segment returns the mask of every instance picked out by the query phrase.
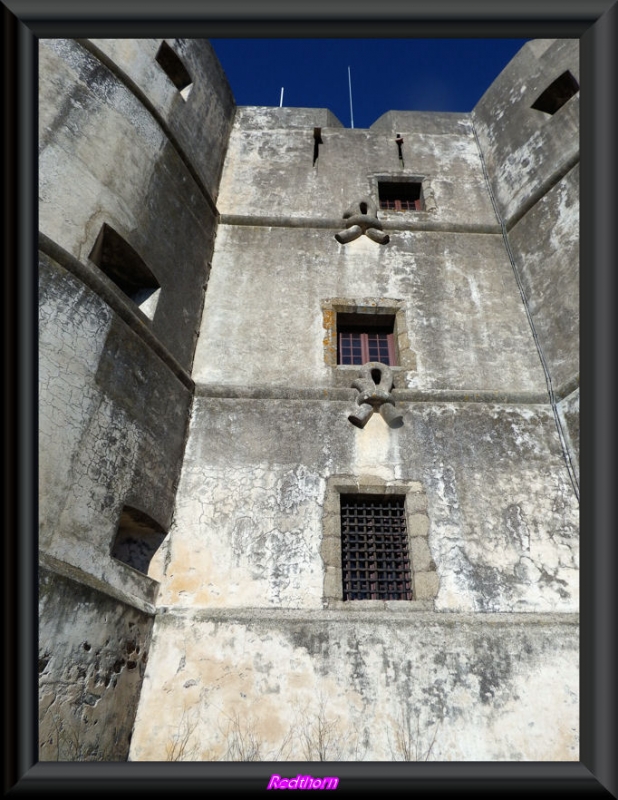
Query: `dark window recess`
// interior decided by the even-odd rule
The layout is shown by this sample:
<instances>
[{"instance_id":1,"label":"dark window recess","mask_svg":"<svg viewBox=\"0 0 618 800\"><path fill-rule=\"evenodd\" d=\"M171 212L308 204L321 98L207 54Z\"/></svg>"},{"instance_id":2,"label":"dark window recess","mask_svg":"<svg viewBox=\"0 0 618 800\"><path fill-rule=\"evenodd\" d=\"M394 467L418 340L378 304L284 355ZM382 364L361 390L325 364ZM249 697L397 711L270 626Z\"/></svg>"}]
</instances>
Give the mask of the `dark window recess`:
<instances>
[{"instance_id":1,"label":"dark window recess","mask_svg":"<svg viewBox=\"0 0 618 800\"><path fill-rule=\"evenodd\" d=\"M171 47L164 41L163 41L156 55L156 60L181 94L186 98L187 91L192 83L192 78L181 60Z\"/></svg>"},{"instance_id":2,"label":"dark window recess","mask_svg":"<svg viewBox=\"0 0 618 800\"><path fill-rule=\"evenodd\" d=\"M378 362L392 366L397 364L394 336L394 315L354 314L337 314L338 364L346 365L360 365L370 362Z\"/></svg>"},{"instance_id":3,"label":"dark window recess","mask_svg":"<svg viewBox=\"0 0 618 800\"><path fill-rule=\"evenodd\" d=\"M405 511L405 496L341 495L341 514L343 593L343 600L413 600Z\"/></svg>"},{"instance_id":4,"label":"dark window recess","mask_svg":"<svg viewBox=\"0 0 618 800\"><path fill-rule=\"evenodd\" d=\"M531 108L537 110L553 115L572 97L579 91L579 84L568 69L558 77L537 99Z\"/></svg>"},{"instance_id":5,"label":"dark window recess","mask_svg":"<svg viewBox=\"0 0 618 800\"><path fill-rule=\"evenodd\" d=\"M129 506L125 506L122 511L116 536L112 545L111 556L147 575L151 560L165 538L166 534L162 527L143 512Z\"/></svg>"},{"instance_id":6,"label":"dark window recess","mask_svg":"<svg viewBox=\"0 0 618 800\"><path fill-rule=\"evenodd\" d=\"M406 211L419 211L423 210L422 194L422 184L419 182L378 182L379 203L380 208L385 210Z\"/></svg>"},{"instance_id":7,"label":"dark window recess","mask_svg":"<svg viewBox=\"0 0 618 800\"><path fill-rule=\"evenodd\" d=\"M92 251L89 257L130 299L138 305L142 303L159 288L159 283L144 261L130 245L112 228L105 223L100 231Z\"/></svg>"}]
</instances>

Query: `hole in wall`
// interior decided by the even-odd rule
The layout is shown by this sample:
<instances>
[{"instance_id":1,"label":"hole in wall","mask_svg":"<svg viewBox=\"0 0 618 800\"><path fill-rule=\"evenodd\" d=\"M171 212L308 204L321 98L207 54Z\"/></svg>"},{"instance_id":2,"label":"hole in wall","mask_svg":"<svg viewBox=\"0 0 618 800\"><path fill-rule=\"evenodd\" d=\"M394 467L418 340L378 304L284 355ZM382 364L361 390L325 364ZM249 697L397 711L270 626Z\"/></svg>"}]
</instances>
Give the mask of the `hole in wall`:
<instances>
[{"instance_id":1,"label":"hole in wall","mask_svg":"<svg viewBox=\"0 0 618 800\"><path fill-rule=\"evenodd\" d=\"M555 80L550 84L531 106L532 109L538 110L551 115L555 114L565 103L579 91L579 85L577 81L570 71L566 70Z\"/></svg>"},{"instance_id":2,"label":"hole in wall","mask_svg":"<svg viewBox=\"0 0 618 800\"><path fill-rule=\"evenodd\" d=\"M153 319L160 294L160 285L157 279L145 262L129 243L108 224L104 223L98 235L89 257L104 274L118 286L121 290L149 319Z\"/></svg>"},{"instance_id":3,"label":"hole in wall","mask_svg":"<svg viewBox=\"0 0 618 800\"><path fill-rule=\"evenodd\" d=\"M163 41L157 53L156 58L157 62L175 86L183 99L186 101L192 88L192 79L186 67L180 58L165 40Z\"/></svg>"},{"instance_id":4,"label":"hole in wall","mask_svg":"<svg viewBox=\"0 0 618 800\"><path fill-rule=\"evenodd\" d=\"M130 506L125 506L122 510L117 532L111 548L111 556L147 575L151 560L165 538L166 532L159 524L144 512ZM137 642L132 642L133 648Z\"/></svg>"}]
</instances>

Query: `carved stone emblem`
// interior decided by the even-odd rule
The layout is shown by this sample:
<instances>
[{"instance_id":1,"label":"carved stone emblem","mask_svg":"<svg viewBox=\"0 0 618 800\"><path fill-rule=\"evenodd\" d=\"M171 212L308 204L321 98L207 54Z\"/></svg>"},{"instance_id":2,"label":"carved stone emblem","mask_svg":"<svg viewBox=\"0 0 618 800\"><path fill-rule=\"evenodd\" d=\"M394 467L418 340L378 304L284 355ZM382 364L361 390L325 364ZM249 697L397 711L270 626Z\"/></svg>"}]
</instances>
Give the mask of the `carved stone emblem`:
<instances>
[{"instance_id":1,"label":"carved stone emblem","mask_svg":"<svg viewBox=\"0 0 618 800\"><path fill-rule=\"evenodd\" d=\"M377 205L368 197L363 197L351 205L343 214L345 229L335 234L336 240L342 244L349 243L364 234L372 240L380 244L387 244L390 236L383 232L382 225L377 217Z\"/></svg>"},{"instance_id":2,"label":"carved stone emblem","mask_svg":"<svg viewBox=\"0 0 618 800\"><path fill-rule=\"evenodd\" d=\"M349 422L362 429L374 412L378 411L390 427L401 427L403 423L403 417L395 408L395 402L391 394L393 386L393 379L392 372L388 366L378 362L368 362L361 367L359 377L351 384L359 393L356 399L358 409L348 416Z\"/></svg>"}]
</instances>

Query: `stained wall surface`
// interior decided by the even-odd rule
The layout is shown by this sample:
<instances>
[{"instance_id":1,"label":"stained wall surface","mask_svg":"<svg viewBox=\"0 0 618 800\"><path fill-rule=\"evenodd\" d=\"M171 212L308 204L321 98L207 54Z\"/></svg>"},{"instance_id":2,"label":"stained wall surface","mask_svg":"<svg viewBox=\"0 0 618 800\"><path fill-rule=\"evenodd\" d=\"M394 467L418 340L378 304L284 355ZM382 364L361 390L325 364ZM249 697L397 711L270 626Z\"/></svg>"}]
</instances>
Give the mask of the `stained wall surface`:
<instances>
[{"instance_id":1,"label":"stained wall surface","mask_svg":"<svg viewBox=\"0 0 618 800\"><path fill-rule=\"evenodd\" d=\"M578 760L578 522L577 93L552 115L529 107L567 68L578 79L577 42L544 40L527 43L470 114L388 111L368 129L346 129L327 109L237 108L211 46L204 40L53 40L40 41L40 594L41 758L45 760ZM344 494L404 498L412 600L343 600L340 502ZM358 366L337 365L338 314L391 317L397 363L383 375L388 402L362 405ZM423 207L417 211L377 210L376 242L364 233L345 243L350 210L378 204L380 183L420 183ZM122 562L113 543L129 512L129 518L164 539L145 569ZM147 300L130 292L99 258L124 253L123 273L139 262L158 285ZM363 411L374 412L362 427L349 420Z\"/></svg>"},{"instance_id":2,"label":"stained wall surface","mask_svg":"<svg viewBox=\"0 0 618 800\"><path fill-rule=\"evenodd\" d=\"M49 39L40 41L39 370L39 429L40 563L45 575L40 596L40 646L44 665L40 711L41 759L126 760L153 620L158 583L142 569L118 559L114 544L125 509L145 523L148 535L168 534L194 387L189 374L208 276L216 225L215 197L235 104L227 83L207 41L166 41L193 76L191 91L183 96L156 59L163 40L103 41ZM104 225L119 236L107 249L122 248L122 257L136 253L159 286L145 306L97 260L96 249ZM198 146L192 131L202 124L208 131L209 148ZM141 646L139 659L129 647L128 640Z\"/></svg>"},{"instance_id":3,"label":"stained wall surface","mask_svg":"<svg viewBox=\"0 0 618 800\"><path fill-rule=\"evenodd\" d=\"M576 154L576 125L536 136L531 125L519 131L522 75L537 95L573 50L563 42L526 45L471 115L389 111L368 130L344 130L325 110L238 108L217 200L221 218L193 370L196 392L170 536L157 556L159 616L130 753L131 760L157 760L181 753L190 760L307 759L346 760L576 760L578 756L578 501L564 446L578 412L548 390L553 382L573 379L578 303L570 296L576 269L576 165L561 167L565 147ZM343 600L340 495L347 494L405 496L413 589L411 601ZM365 427L355 427L349 419L358 409L358 367L336 365L337 313L395 314L398 358L391 395L402 424L390 426L376 407ZM379 182L406 180L422 183L424 209L416 212L378 211L379 225L390 239L382 245L364 235L343 244L334 235L346 229L345 210L367 198L377 203ZM544 168L519 168L524 148L532 148ZM150 725L154 708L168 710L154 731ZM565 297L551 288L562 273ZM315 161L314 130L320 127L320 142Z\"/></svg>"},{"instance_id":4,"label":"stained wall surface","mask_svg":"<svg viewBox=\"0 0 618 800\"><path fill-rule=\"evenodd\" d=\"M536 40L526 44L479 101L472 115L498 210L508 234L516 274L547 371L548 382L558 408L578 409L573 415L559 410L558 415L572 471L578 481L579 469L579 224L579 44L577 40ZM569 91L553 89L553 95L562 94L552 112L533 107L541 97L567 74Z\"/></svg>"},{"instance_id":5,"label":"stained wall surface","mask_svg":"<svg viewBox=\"0 0 618 800\"><path fill-rule=\"evenodd\" d=\"M210 611L200 614L166 614L158 618L149 665L131 751L132 760L158 760L182 755L188 761L269 761L511 761L578 760L578 640L576 619L552 619L552 615L496 615L402 614L390 609L370 615L346 612L254 611ZM158 704L158 715L147 712Z\"/></svg>"}]
</instances>

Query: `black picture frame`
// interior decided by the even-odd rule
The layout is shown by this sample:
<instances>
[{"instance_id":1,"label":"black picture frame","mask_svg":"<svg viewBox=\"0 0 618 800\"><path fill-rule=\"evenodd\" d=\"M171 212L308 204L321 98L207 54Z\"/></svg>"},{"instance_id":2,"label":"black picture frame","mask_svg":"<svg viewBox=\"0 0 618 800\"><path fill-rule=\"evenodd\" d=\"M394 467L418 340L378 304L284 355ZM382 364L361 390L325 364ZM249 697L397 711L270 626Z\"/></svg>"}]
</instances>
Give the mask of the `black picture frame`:
<instances>
[{"instance_id":1,"label":"black picture frame","mask_svg":"<svg viewBox=\"0 0 618 800\"><path fill-rule=\"evenodd\" d=\"M579 762L329 763L327 771L310 764L313 775L338 775L340 792L404 792L414 797L534 793L590 797L617 796L616 763L616 533L615 529L616 437L613 384L616 361L616 324L613 309L616 285L618 209L617 192L618 4L610 0L386 0L376 3L340 0L291 2L287 0L173 0L3 0L5 176L4 258L5 392L5 795L109 793L117 790L182 794L264 790L272 772L281 772L281 765L265 763L38 763L36 755L36 464L36 327L35 248L37 221L36 196L36 41L46 37L244 36L353 37L520 37L579 38L581 49L581 305L582 315L581 522L581 754ZM308 764L285 763L284 775L308 774Z\"/></svg>"}]
</instances>

